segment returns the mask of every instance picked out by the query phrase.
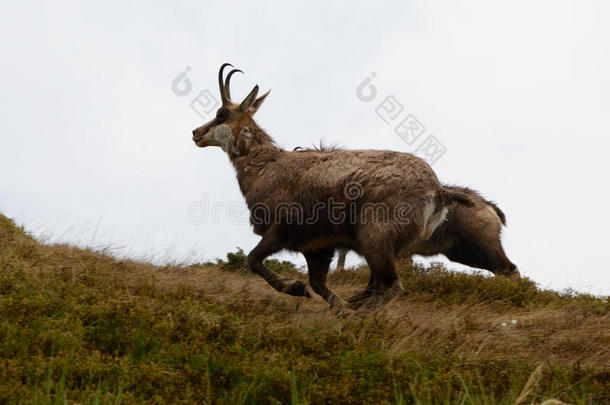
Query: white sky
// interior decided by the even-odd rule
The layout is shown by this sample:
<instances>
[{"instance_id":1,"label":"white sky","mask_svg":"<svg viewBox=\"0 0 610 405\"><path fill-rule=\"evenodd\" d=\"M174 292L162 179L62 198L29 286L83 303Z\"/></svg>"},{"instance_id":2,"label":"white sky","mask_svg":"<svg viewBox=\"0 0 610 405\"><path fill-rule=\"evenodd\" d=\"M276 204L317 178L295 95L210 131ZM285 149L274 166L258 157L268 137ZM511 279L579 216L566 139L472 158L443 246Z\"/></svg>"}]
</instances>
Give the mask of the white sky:
<instances>
[{"instance_id":1,"label":"white sky","mask_svg":"<svg viewBox=\"0 0 610 405\"><path fill-rule=\"evenodd\" d=\"M610 274L607 257L610 159L607 155L610 102L610 3L602 1L426 1L372 3L312 1L292 2L185 2L157 1L121 2L3 2L0 14L0 97L2 104L0 126L0 211L51 241L67 241L87 246L111 246L115 252L162 262L214 259L239 246L248 252L258 240L248 226L245 205L226 155L218 148L197 149L191 140L191 130L205 121L190 108L190 101L207 88L217 98L216 71L227 60L246 72L233 78L232 97L244 97L254 84L273 90L258 114L257 121L284 147L307 146L322 139L349 148L412 151L374 111L382 97L392 95L424 124L448 149L434 167L441 181L471 186L499 204L509 218L503 241L509 257L525 275L547 287L610 294ZM371 104L356 98L356 87L373 72L378 95ZM192 92L182 98L172 92L171 82L188 66ZM197 205L201 199L209 201L205 217ZM301 264L302 257L286 255Z\"/></svg>"}]
</instances>

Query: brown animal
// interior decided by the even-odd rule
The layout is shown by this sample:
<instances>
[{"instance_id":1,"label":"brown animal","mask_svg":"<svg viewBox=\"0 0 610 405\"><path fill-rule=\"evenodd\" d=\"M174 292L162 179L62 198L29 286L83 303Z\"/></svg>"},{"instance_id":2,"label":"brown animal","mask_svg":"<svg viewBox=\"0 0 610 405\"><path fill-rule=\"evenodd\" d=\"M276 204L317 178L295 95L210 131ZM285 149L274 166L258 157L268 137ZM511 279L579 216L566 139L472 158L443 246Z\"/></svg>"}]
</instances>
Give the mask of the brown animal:
<instances>
[{"instance_id":1,"label":"brown animal","mask_svg":"<svg viewBox=\"0 0 610 405\"><path fill-rule=\"evenodd\" d=\"M414 155L389 151L359 150L342 150L331 152L309 150L297 152L283 150L254 122L253 116L269 93L257 98L258 86L253 89L239 105L230 100L230 78L237 70L231 70L223 84L223 69L230 64L222 64L218 76L222 105L214 119L193 131L193 140L198 147L219 146L226 152L236 172L238 182L250 211L250 221L256 234L263 238L247 256L250 269L261 276L276 290L295 296L311 297L303 281L281 278L262 263L266 257L282 250L301 252L305 256L311 288L333 307L342 307L344 302L326 286L326 278L335 248L349 248L364 256L371 271L369 286L348 300L352 307L381 305L404 291L395 268L395 257L402 251L408 251L431 236L438 225L444 220L448 206L454 203L473 205L470 196L461 191L443 187L427 163Z\"/></svg>"},{"instance_id":2,"label":"brown animal","mask_svg":"<svg viewBox=\"0 0 610 405\"><path fill-rule=\"evenodd\" d=\"M449 208L446 221L436 228L430 239L417 244L408 254L416 254L424 256L443 254L450 260L474 267L488 270L496 275L511 276L520 276L517 268L507 257L503 249L500 238L503 225L506 225L505 215L496 204L483 198L479 193L471 189L463 187L446 187L469 194L474 202L474 206L455 205ZM337 270L343 270L347 249L338 249L338 257Z\"/></svg>"}]
</instances>

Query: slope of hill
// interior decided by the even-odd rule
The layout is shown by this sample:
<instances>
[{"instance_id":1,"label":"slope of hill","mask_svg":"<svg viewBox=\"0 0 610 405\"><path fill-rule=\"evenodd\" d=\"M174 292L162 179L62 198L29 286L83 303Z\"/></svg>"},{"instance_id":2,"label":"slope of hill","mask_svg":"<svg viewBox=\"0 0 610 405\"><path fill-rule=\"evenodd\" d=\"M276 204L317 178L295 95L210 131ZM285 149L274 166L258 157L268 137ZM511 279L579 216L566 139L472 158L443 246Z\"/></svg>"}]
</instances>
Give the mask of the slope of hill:
<instances>
[{"instance_id":1,"label":"slope of hill","mask_svg":"<svg viewBox=\"0 0 610 405\"><path fill-rule=\"evenodd\" d=\"M427 270L405 264L400 267L402 281L412 294L364 316L336 317L318 296L308 300L276 293L261 279L246 272L243 253L229 254L227 261L184 267L158 267L151 264L116 260L104 254L63 245L41 245L5 216L0 215L0 403L355 403L537 403L553 398L570 403L610 403L610 299L540 290L531 281L457 274L438 267ZM364 286L368 276L367 271L347 271L329 276L329 283L343 298ZM278 270L305 279L287 263L270 262Z\"/></svg>"}]
</instances>

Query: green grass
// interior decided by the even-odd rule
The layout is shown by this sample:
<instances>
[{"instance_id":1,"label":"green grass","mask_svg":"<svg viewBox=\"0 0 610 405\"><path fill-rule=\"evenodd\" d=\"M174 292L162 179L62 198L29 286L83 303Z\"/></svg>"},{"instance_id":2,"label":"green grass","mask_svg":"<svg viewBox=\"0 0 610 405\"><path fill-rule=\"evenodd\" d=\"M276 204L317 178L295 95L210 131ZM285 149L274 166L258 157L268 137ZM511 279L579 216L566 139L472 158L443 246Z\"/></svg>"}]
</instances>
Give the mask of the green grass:
<instances>
[{"instance_id":1,"label":"green grass","mask_svg":"<svg viewBox=\"0 0 610 405\"><path fill-rule=\"evenodd\" d=\"M308 300L281 295L245 270L245 255L240 251L229 254L226 260L194 266L154 266L150 264L116 260L104 254L58 245L40 245L10 220L0 215L0 403L31 403L42 404L195 403L224 404L277 403L514 404L531 377L531 391L523 403L538 403L551 398L577 404L610 403L610 300L587 295L539 290L529 279L518 280L452 273L439 266L427 269L401 264L401 278L411 294L365 316L335 317L319 298ZM364 285L368 277L366 268L330 275L329 284L343 298ZM290 262L270 261L269 266L285 275L302 277ZM542 364L540 374L531 374Z\"/></svg>"}]
</instances>

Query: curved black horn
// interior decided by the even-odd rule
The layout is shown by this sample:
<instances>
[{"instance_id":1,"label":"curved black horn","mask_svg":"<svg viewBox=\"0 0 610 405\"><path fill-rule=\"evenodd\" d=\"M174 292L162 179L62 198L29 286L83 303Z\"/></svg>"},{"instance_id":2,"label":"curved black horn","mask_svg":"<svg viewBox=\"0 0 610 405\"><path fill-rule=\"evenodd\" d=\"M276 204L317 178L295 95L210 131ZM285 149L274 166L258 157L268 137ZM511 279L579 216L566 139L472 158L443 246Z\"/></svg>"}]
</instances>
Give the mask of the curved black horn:
<instances>
[{"instance_id":1,"label":"curved black horn","mask_svg":"<svg viewBox=\"0 0 610 405\"><path fill-rule=\"evenodd\" d=\"M229 98L226 93L223 83L223 71L226 66L234 67L229 63L225 63L220 67L218 75L219 85L219 86L221 98L223 105L226 104L229 99Z\"/></svg>"},{"instance_id":2,"label":"curved black horn","mask_svg":"<svg viewBox=\"0 0 610 405\"><path fill-rule=\"evenodd\" d=\"M238 72L243 74L243 71L242 71L238 69L234 69L230 71L225 80L224 86L225 92L226 95L228 100L231 100L230 89L230 81L231 77L233 74Z\"/></svg>"}]
</instances>

